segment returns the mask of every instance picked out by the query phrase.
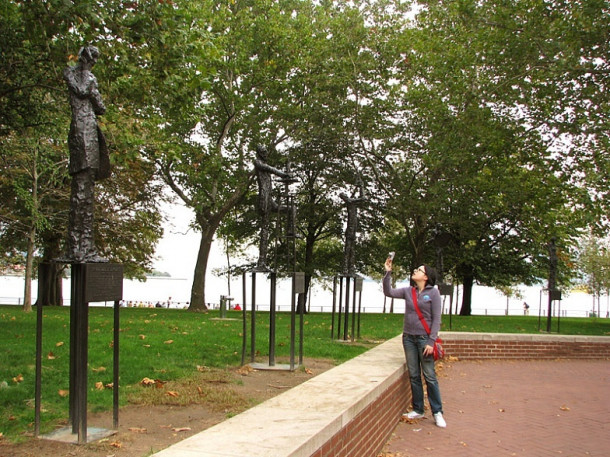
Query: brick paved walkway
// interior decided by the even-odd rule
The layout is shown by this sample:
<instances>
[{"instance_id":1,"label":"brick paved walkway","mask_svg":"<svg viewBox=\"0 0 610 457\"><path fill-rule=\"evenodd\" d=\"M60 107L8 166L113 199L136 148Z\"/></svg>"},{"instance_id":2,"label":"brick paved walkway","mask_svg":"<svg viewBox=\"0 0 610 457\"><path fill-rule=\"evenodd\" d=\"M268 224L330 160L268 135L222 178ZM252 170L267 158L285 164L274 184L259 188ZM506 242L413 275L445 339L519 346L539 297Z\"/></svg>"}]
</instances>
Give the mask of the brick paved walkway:
<instances>
[{"instance_id":1,"label":"brick paved walkway","mask_svg":"<svg viewBox=\"0 0 610 457\"><path fill-rule=\"evenodd\" d=\"M381 455L388 457L463 457L484 456L488 457L515 456L523 457L570 456L610 456L610 361L572 360L540 361L468 361L446 362L439 370L439 379L444 407L444 415L449 427L445 429L436 428L429 410L425 411L427 418L412 423L400 422Z\"/></svg>"}]
</instances>

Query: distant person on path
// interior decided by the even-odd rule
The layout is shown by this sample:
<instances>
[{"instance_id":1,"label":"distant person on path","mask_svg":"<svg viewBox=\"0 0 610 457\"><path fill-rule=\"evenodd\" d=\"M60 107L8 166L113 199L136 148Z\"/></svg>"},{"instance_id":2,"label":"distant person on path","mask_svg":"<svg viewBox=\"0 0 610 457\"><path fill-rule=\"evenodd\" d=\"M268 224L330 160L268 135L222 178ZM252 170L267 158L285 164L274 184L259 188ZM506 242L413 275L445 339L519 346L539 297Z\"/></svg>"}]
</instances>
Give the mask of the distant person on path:
<instances>
[{"instance_id":1,"label":"distant person on path","mask_svg":"<svg viewBox=\"0 0 610 457\"><path fill-rule=\"evenodd\" d=\"M408 419L419 419L424 417L424 395L422 379L422 371L426 384L429 402L436 425L443 428L447 426L443 416L443 411L440 390L435 370L435 362L433 354L434 343L437 338L441 322L441 297L438 289L434 287L437 277L436 271L430 266L422 265L414 270L411 277L416 286L417 303L430 329L430 334L427 333L420 320L414 306L411 286L397 289L391 287L392 259L388 257L384 265L386 273L383 279L383 292L387 297L405 299L405 311L403 329L403 344L409 373L412 396L412 412L402 415Z\"/></svg>"},{"instance_id":2,"label":"distant person on path","mask_svg":"<svg viewBox=\"0 0 610 457\"><path fill-rule=\"evenodd\" d=\"M530 306L525 302L523 303L524 315L529 315L529 310Z\"/></svg>"}]
</instances>

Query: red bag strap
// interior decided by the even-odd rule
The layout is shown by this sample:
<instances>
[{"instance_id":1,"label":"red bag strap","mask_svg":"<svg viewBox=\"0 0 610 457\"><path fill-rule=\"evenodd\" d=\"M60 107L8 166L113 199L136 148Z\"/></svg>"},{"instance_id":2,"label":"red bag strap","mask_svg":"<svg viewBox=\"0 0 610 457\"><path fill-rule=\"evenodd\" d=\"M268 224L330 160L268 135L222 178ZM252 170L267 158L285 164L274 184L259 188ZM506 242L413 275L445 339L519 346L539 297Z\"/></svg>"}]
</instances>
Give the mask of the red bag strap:
<instances>
[{"instance_id":1,"label":"red bag strap","mask_svg":"<svg viewBox=\"0 0 610 457\"><path fill-rule=\"evenodd\" d=\"M412 294L412 298L415 309L421 321L422 325L427 333L430 334L430 329L421 312L418 305L417 300L417 295L414 287L411 288Z\"/></svg>"}]
</instances>

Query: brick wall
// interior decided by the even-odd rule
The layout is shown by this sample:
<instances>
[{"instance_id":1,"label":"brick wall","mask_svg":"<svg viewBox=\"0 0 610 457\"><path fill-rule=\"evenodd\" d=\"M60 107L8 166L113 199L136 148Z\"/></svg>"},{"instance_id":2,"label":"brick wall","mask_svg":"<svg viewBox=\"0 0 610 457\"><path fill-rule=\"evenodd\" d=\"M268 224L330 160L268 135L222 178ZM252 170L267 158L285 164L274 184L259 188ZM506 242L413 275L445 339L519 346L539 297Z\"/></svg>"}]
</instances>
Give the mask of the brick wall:
<instances>
[{"instance_id":1,"label":"brick wall","mask_svg":"<svg viewBox=\"0 0 610 457\"><path fill-rule=\"evenodd\" d=\"M591 359L603 359L610 358L610 338L606 337L558 335L489 334L449 332L443 332L442 336L447 356L452 356L462 359L547 359L568 358Z\"/></svg>"},{"instance_id":2,"label":"brick wall","mask_svg":"<svg viewBox=\"0 0 610 457\"><path fill-rule=\"evenodd\" d=\"M376 399L371 403L317 451L311 457L368 457L375 456L384 445L398 422L402 414L410 403L411 399L410 389L408 385L408 377L404 375L396 381Z\"/></svg>"},{"instance_id":3,"label":"brick wall","mask_svg":"<svg viewBox=\"0 0 610 457\"><path fill-rule=\"evenodd\" d=\"M495 334L466 333L462 332L442 332L446 355L464 359L552 359L563 358L610 359L610 337L548 335ZM411 396L407 371L397 381L312 455L312 457L375 457L386 442L411 400Z\"/></svg>"}]
</instances>

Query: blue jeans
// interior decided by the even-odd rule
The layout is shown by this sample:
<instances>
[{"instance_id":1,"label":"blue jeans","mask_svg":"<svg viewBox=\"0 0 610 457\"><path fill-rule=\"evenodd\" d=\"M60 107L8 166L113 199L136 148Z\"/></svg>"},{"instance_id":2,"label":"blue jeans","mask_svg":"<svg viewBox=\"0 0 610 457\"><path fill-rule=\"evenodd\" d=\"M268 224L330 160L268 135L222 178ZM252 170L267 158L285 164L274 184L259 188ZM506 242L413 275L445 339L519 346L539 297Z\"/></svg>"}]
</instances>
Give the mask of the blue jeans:
<instances>
[{"instance_id":1,"label":"blue jeans","mask_svg":"<svg viewBox=\"0 0 610 457\"><path fill-rule=\"evenodd\" d=\"M442 413L442 404L440 390L435 371L435 363L433 355L424 356L423 352L428 340L428 335L420 336L403 334L403 345L406 357L407 367L409 372L412 395L412 404L413 410L421 414L424 414L424 396L422 380L422 371L426 383L429 403L433 414L440 412Z\"/></svg>"}]
</instances>

